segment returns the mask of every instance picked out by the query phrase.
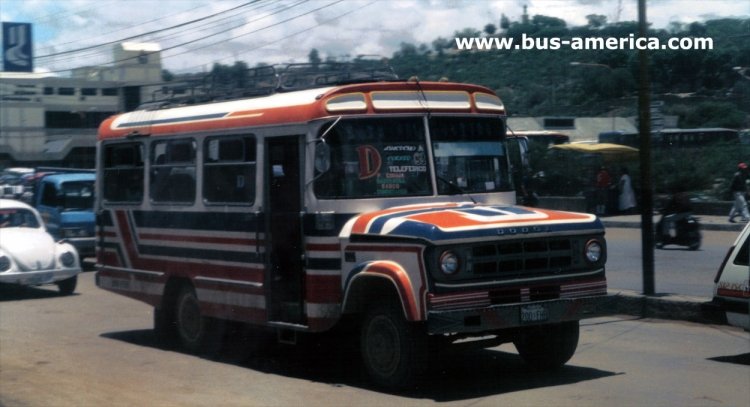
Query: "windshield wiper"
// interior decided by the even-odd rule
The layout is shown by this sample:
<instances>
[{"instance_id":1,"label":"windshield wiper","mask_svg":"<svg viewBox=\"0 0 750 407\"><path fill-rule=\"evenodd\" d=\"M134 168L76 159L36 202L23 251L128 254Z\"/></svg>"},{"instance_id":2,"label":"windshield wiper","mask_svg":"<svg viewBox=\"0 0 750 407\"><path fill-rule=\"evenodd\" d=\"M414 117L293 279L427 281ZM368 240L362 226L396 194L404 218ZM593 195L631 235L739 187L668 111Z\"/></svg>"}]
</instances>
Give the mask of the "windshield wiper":
<instances>
[{"instance_id":1,"label":"windshield wiper","mask_svg":"<svg viewBox=\"0 0 750 407\"><path fill-rule=\"evenodd\" d=\"M469 193L459 186L455 184L449 180L439 176L435 178L448 186L448 191L445 191L447 195L465 195L475 204L477 203L473 197Z\"/></svg>"}]
</instances>

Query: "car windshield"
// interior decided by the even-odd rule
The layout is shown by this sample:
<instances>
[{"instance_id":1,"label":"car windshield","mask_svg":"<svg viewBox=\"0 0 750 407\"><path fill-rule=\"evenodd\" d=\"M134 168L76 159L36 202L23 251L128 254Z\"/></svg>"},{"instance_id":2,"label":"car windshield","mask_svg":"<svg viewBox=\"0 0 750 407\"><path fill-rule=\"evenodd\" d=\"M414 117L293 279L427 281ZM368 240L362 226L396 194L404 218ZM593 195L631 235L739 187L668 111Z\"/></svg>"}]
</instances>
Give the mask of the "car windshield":
<instances>
[{"instance_id":1,"label":"car windshield","mask_svg":"<svg viewBox=\"0 0 750 407\"><path fill-rule=\"evenodd\" d=\"M22 208L2 208L0 211L0 228L22 227L29 228L39 228L40 226L37 218L32 211Z\"/></svg>"},{"instance_id":2,"label":"car windshield","mask_svg":"<svg viewBox=\"0 0 750 407\"><path fill-rule=\"evenodd\" d=\"M432 117L429 122L439 194L450 195L468 192L477 193L508 191L513 190L505 147L502 141L503 123L499 118L478 118Z\"/></svg>"}]
</instances>

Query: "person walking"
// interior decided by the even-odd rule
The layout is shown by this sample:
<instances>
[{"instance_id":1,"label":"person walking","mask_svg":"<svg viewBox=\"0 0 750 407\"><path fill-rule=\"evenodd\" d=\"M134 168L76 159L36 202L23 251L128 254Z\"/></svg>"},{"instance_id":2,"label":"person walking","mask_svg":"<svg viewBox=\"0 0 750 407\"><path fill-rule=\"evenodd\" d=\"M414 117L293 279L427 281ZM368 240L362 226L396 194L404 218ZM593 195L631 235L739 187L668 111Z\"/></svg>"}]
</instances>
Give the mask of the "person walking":
<instances>
[{"instance_id":1,"label":"person walking","mask_svg":"<svg viewBox=\"0 0 750 407\"><path fill-rule=\"evenodd\" d=\"M607 211L607 205L609 190L611 186L611 177L605 166L601 166L596 175L595 186L596 207L595 212L598 215L604 215Z\"/></svg>"},{"instance_id":2,"label":"person walking","mask_svg":"<svg viewBox=\"0 0 750 407\"><path fill-rule=\"evenodd\" d=\"M632 185L632 181L627 167L623 167L621 171L622 173L620 177L618 185L619 195L619 203L618 208L621 213L630 213L636 206L635 194Z\"/></svg>"},{"instance_id":3,"label":"person walking","mask_svg":"<svg viewBox=\"0 0 750 407\"><path fill-rule=\"evenodd\" d=\"M748 211L746 196L747 192L748 164L742 162L738 164L738 169L735 173L731 182L730 188L734 201L734 202L729 214L729 223L735 223L734 217L742 215L742 222L748 222L750 219L750 215Z\"/></svg>"}]
</instances>

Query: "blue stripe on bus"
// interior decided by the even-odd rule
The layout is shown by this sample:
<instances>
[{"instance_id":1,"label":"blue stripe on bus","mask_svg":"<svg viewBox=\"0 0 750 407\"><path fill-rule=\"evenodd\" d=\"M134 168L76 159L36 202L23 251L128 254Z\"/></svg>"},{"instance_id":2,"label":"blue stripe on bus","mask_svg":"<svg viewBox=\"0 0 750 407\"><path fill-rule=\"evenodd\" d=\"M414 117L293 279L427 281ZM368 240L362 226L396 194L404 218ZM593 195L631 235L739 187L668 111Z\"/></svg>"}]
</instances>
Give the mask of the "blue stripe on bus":
<instances>
[{"instance_id":1,"label":"blue stripe on bus","mask_svg":"<svg viewBox=\"0 0 750 407\"><path fill-rule=\"evenodd\" d=\"M433 242L438 242L446 240L471 239L482 238L492 238L496 239L505 237L531 235L539 233L546 235L550 233L600 230L604 230L600 221L597 219L590 222L554 224L547 224L541 223L533 225L523 226L519 226L507 225L495 227L457 231L445 231L438 228L433 225L420 222L407 220L386 235L393 236L402 236L414 238L421 238Z\"/></svg>"},{"instance_id":2,"label":"blue stripe on bus","mask_svg":"<svg viewBox=\"0 0 750 407\"><path fill-rule=\"evenodd\" d=\"M198 212L154 211L133 211L133 217L138 228L174 229L186 229L216 231L239 232L250 232L263 231L265 227L264 218L253 213L241 212L224 213L220 212Z\"/></svg>"},{"instance_id":3,"label":"blue stripe on bus","mask_svg":"<svg viewBox=\"0 0 750 407\"><path fill-rule=\"evenodd\" d=\"M212 114L208 114L184 117L176 118L153 120L136 121L132 122L126 122L118 124L116 128L122 128L143 126L165 124L178 123L192 121L211 119L215 119L225 117L228 113L214 113Z\"/></svg>"},{"instance_id":4,"label":"blue stripe on bus","mask_svg":"<svg viewBox=\"0 0 750 407\"><path fill-rule=\"evenodd\" d=\"M306 258L306 267L310 269L319 270L341 270L341 263L342 263L340 258Z\"/></svg>"},{"instance_id":5,"label":"blue stripe on bus","mask_svg":"<svg viewBox=\"0 0 750 407\"><path fill-rule=\"evenodd\" d=\"M207 249L186 248L152 245L138 245L138 251L141 256L146 255L172 257L183 259L218 260L243 263L253 263L260 264L264 261L259 254L254 252L243 252Z\"/></svg>"}]
</instances>

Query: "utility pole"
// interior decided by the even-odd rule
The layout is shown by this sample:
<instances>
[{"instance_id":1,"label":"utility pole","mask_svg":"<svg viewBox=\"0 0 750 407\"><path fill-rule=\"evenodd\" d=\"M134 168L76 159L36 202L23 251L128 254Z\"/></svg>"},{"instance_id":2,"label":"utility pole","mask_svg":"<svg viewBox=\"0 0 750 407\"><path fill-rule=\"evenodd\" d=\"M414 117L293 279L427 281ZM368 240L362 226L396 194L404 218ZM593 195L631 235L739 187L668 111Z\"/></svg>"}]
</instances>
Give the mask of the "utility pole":
<instances>
[{"instance_id":1,"label":"utility pole","mask_svg":"<svg viewBox=\"0 0 750 407\"><path fill-rule=\"evenodd\" d=\"M650 85L648 53L646 49L638 49L639 61L639 91L638 98L640 175L641 181L641 219L642 253L643 294L650 296L655 294L654 261L653 205L651 166L651 142ZM638 37L647 38L646 0L638 0Z\"/></svg>"}]
</instances>

